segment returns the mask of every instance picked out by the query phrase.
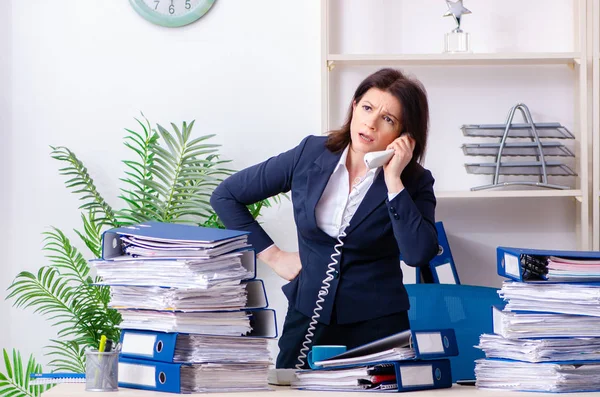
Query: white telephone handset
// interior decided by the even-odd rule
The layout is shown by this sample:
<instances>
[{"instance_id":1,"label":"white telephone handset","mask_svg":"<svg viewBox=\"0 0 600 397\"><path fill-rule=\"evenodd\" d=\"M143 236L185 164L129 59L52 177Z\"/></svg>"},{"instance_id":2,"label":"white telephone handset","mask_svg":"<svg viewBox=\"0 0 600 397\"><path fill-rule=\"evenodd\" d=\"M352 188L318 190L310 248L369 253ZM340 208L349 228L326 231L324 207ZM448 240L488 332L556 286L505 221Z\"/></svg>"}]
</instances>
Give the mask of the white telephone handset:
<instances>
[{"instance_id":1,"label":"white telephone handset","mask_svg":"<svg viewBox=\"0 0 600 397\"><path fill-rule=\"evenodd\" d=\"M394 149L388 149L388 150L365 153L364 157L364 161L368 169L373 169L382 166L386 164L390 161L394 154Z\"/></svg>"}]
</instances>

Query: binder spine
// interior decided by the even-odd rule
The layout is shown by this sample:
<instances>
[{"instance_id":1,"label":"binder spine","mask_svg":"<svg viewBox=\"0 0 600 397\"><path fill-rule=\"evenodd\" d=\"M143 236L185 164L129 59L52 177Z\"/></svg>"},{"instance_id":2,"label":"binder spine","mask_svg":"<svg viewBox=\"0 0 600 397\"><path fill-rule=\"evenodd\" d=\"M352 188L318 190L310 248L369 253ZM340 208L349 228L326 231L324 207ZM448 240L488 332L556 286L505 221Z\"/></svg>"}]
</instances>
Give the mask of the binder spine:
<instances>
[{"instance_id":1,"label":"binder spine","mask_svg":"<svg viewBox=\"0 0 600 397\"><path fill-rule=\"evenodd\" d=\"M404 391L448 388L452 386L452 377L450 363L449 359L440 359L428 361L396 362L396 376L398 388L397 391Z\"/></svg>"},{"instance_id":2,"label":"binder spine","mask_svg":"<svg viewBox=\"0 0 600 397\"><path fill-rule=\"evenodd\" d=\"M245 308L250 309L260 309L267 308L269 304L268 299L264 285L263 281L259 279L254 279L243 282L247 293L247 300Z\"/></svg>"},{"instance_id":3,"label":"binder spine","mask_svg":"<svg viewBox=\"0 0 600 397\"><path fill-rule=\"evenodd\" d=\"M443 329L445 330L427 331L412 331L412 335L411 335L417 359L433 359L459 355L458 346L454 329Z\"/></svg>"},{"instance_id":4,"label":"binder spine","mask_svg":"<svg viewBox=\"0 0 600 397\"><path fill-rule=\"evenodd\" d=\"M140 360L125 358L120 358L118 369L119 386L124 387L165 392L181 393L181 364L167 363L160 363L152 361Z\"/></svg>"},{"instance_id":5,"label":"binder spine","mask_svg":"<svg viewBox=\"0 0 600 397\"><path fill-rule=\"evenodd\" d=\"M252 248L246 248L235 251L241 253L241 263L244 268L254 276L245 280L252 280L256 278L256 251Z\"/></svg>"},{"instance_id":6,"label":"binder spine","mask_svg":"<svg viewBox=\"0 0 600 397\"><path fill-rule=\"evenodd\" d=\"M260 309L248 310L251 314L250 323L252 330L247 336L250 337L273 338L277 338L278 334L276 315L275 310L266 308L264 309Z\"/></svg>"},{"instance_id":7,"label":"binder spine","mask_svg":"<svg viewBox=\"0 0 600 397\"><path fill-rule=\"evenodd\" d=\"M130 330L124 329L121 335L121 356L139 359L145 359L169 363L173 362L178 333L167 333L138 330Z\"/></svg>"}]
</instances>

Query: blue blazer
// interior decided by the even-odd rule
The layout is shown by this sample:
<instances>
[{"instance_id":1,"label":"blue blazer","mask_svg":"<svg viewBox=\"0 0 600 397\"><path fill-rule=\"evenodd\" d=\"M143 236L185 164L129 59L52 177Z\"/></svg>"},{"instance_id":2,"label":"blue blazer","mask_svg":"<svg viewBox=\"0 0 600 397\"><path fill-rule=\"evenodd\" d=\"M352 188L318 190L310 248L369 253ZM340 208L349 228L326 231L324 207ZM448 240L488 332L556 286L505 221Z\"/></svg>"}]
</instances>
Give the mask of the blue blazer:
<instances>
[{"instance_id":1,"label":"blue blazer","mask_svg":"<svg viewBox=\"0 0 600 397\"><path fill-rule=\"evenodd\" d=\"M402 176L405 189L391 201L387 200L388 194L383 172L379 172L348 226L340 260L324 302L319 322L330 324L334 303L336 319L339 324L353 323L408 310L410 301L403 285L399 257L401 252L405 262L411 266L426 265L436 255L438 246L434 215L436 202L433 190L434 180L430 172L416 163L410 177ZM342 153L333 153L325 147L326 136L308 136L295 148L238 172L224 180L213 192L210 203L227 228L252 232L248 239L258 253L274 243L247 209L246 205L290 190L297 230L299 254L303 268L298 276L282 288L291 306L308 317L312 316L319 291L337 241L318 228L315 215L315 208Z\"/></svg>"}]
</instances>

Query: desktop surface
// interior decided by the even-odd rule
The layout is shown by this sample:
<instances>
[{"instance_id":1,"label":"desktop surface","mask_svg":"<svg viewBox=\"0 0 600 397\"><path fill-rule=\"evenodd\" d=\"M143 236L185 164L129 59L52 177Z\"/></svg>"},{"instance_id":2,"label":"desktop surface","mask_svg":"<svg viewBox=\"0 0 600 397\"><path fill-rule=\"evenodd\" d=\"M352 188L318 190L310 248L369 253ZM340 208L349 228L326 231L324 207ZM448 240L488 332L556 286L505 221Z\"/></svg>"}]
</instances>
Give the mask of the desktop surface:
<instances>
[{"instance_id":1,"label":"desktop surface","mask_svg":"<svg viewBox=\"0 0 600 397\"><path fill-rule=\"evenodd\" d=\"M531 397L540 396L549 397L549 393L514 392L504 391L491 391L478 389L473 386L463 386L455 385L451 388L410 392L402 392L402 396L428 397L429 396L442 397L449 396L453 397L474 396L480 397L485 396L493 397L506 396L516 396ZM172 393L165 393L125 388L121 388L116 392L98 393L100 392L85 392L85 384L61 384L42 394L43 397L74 397L100 395L124 397L163 397L176 395ZM361 392L334 392L312 391L304 391L292 389L288 387L273 387L274 391L234 392L236 393L213 393L191 394L194 395L207 395L211 397L231 397L238 396L257 397L270 396L275 397L296 396L314 396L318 395L323 396L353 396L357 394L364 394ZM590 393L561 393L559 397L575 396L579 397L598 396L598 392ZM365 392L363 393L373 395L373 392Z\"/></svg>"}]
</instances>

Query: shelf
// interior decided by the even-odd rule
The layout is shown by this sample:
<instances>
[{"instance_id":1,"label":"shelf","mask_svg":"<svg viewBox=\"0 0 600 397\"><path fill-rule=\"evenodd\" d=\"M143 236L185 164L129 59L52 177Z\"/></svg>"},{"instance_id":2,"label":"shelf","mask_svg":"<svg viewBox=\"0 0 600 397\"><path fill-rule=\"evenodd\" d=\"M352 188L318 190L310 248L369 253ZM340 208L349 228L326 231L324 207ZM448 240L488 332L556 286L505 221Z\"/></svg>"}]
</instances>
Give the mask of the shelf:
<instances>
[{"instance_id":1,"label":"shelf","mask_svg":"<svg viewBox=\"0 0 600 397\"><path fill-rule=\"evenodd\" d=\"M559 53L482 53L460 54L399 54L395 55L391 54L329 54L327 60L329 62L358 65L379 64L383 64L436 65L571 65L575 63L579 64L581 55L579 52L563 52Z\"/></svg>"},{"instance_id":2,"label":"shelf","mask_svg":"<svg viewBox=\"0 0 600 397\"><path fill-rule=\"evenodd\" d=\"M555 197L574 197L581 201L582 195L582 191L577 189L573 190L499 190L489 189L491 190L469 191L446 191L434 192L437 199L446 198L524 198L530 197L532 198Z\"/></svg>"}]
</instances>

